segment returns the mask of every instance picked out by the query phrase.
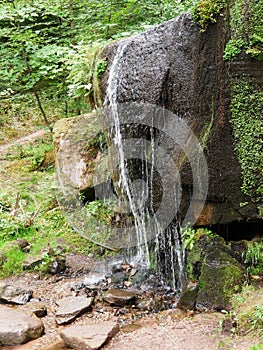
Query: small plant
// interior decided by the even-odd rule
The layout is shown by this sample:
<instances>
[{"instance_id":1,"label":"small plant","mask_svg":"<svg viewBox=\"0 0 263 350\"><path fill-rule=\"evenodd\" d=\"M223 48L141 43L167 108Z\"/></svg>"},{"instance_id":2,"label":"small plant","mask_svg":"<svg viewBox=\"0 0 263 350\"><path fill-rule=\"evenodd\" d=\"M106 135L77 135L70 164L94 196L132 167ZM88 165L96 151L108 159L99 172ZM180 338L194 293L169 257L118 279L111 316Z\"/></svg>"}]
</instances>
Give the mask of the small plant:
<instances>
[{"instance_id":1,"label":"small plant","mask_svg":"<svg viewBox=\"0 0 263 350\"><path fill-rule=\"evenodd\" d=\"M107 62L103 60L99 60L96 65L96 73L98 78L100 78L106 70L107 66Z\"/></svg>"},{"instance_id":2,"label":"small plant","mask_svg":"<svg viewBox=\"0 0 263 350\"><path fill-rule=\"evenodd\" d=\"M247 272L250 274L254 275L259 274L263 274L263 241L262 239L259 241L252 242L248 242L248 250L243 255L244 263L247 264Z\"/></svg>"},{"instance_id":3,"label":"small plant","mask_svg":"<svg viewBox=\"0 0 263 350\"><path fill-rule=\"evenodd\" d=\"M110 225L112 221L114 212L113 209L113 203L109 201L106 201L96 200L89 203L85 206L86 208L87 213L100 222L106 225Z\"/></svg>"},{"instance_id":4,"label":"small plant","mask_svg":"<svg viewBox=\"0 0 263 350\"><path fill-rule=\"evenodd\" d=\"M241 292L237 294L233 295L231 300L232 304L233 311L235 314L237 325L237 332L240 334L247 334L251 332L262 335L263 327L263 292L262 288L257 289L252 286L244 286Z\"/></svg>"},{"instance_id":5,"label":"small plant","mask_svg":"<svg viewBox=\"0 0 263 350\"><path fill-rule=\"evenodd\" d=\"M194 247L196 243L203 235L207 235L208 237L213 238L217 237L218 235L214 233L210 230L206 228L201 228L195 229L191 227L185 227L187 228L182 228L182 236L184 247L185 249L190 251L193 250Z\"/></svg>"},{"instance_id":6,"label":"small plant","mask_svg":"<svg viewBox=\"0 0 263 350\"><path fill-rule=\"evenodd\" d=\"M226 3L226 0L201 0L196 3L196 4L193 9L193 15L194 19L198 22L202 29L202 31L205 31L209 23L215 23L216 21L217 15L220 14Z\"/></svg>"},{"instance_id":7,"label":"small plant","mask_svg":"<svg viewBox=\"0 0 263 350\"><path fill-rule=\"evenodd\" d=\"M229 41L226 45L223 57L224 60L232 60L234 59L240 54L245 43L244 42L242 39L235 39L233 38L229 40Z\"/></svg>"}]
</instances>

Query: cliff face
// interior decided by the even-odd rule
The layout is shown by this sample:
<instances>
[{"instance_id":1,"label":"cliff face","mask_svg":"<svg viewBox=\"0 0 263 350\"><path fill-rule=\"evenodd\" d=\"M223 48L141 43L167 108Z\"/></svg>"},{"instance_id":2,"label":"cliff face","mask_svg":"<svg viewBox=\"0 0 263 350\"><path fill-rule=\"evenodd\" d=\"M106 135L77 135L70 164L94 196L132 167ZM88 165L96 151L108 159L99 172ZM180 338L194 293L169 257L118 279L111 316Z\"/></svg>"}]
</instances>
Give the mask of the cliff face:
<instances>
[{"instance_id":1,"label":"cliff face","mask_svg":"<svg viewBox=\"0 0 263 350\"><path fill-rule=\"evenodd\" d=\"M108 78L111 70L114 57L120 45L124 46L116 89L116 102L146 102L164 107L186 121L203 146L208 166L209 180L208 193L203 211L197 220L197 225L225 224L238 221L261 220L258 209L260 198L255 202L241 191L243 176L238 158L235 149L236 140L234 139L231 118L231 95L234 82L244 78L256 84L262 89L263 79L262 62L252 58L244 53L240 54L233 62L223 61L224 50L230 34L228 15L223 18L219 17L217 23L209 25L203 34L200 29L192 20L190 15L184 14L178 18L167 22L146 32L122 41L112 44L105 48L102 55L108 62L107 69L101 80L101 86L102 96L105 97L108 84ZM192 175L189 163L185 161L180 169L182 189L182 199L180 209L181 217L186 211L191 197L192 185ZM262 183L262 170L259 169L258 186ZM240 203L247 203L241 207Z\"/></svg>"}]
</instances>

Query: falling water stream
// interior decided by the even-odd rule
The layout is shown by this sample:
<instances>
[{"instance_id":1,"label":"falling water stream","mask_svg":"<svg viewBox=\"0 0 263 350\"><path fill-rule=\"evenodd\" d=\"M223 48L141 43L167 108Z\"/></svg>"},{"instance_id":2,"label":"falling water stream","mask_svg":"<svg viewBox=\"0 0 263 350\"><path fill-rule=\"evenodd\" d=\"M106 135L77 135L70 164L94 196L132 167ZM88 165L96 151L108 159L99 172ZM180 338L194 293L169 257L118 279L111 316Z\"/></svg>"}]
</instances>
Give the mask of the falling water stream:
<instances>
[{"instance_id":1,"label":"falling water stream","mask_svg":"<svg viewBox=\"0 0 263 350\"><path fill-rule=\"evenodd\" d=\"M129 39L120 42L112 64L109 75L105 101L105 108L106 112L110 117L114 137L113 141L118 155L119 183L123 193L127 196L131 213L133 214L136 239L136 249L132 249L133 257L129 257L137 264L144 267L149 268L151 262L149 242L149 229L147 226L147 216L150 215L149 210L138 203L138 196L142 200L147 197L147 191L153 192L154 188L154 174L156 151L155 152L156 143L154 136L153 128L150 128L151 140L147 145L140 150L141 154L140 159L146 159L151 164L150 168L142 166L141 171L141 178L146 177L146 184L136 189L135 182L132 182L127 167L127 155L125 151L119 107L118 102L118 87L120 83L122 62L125 58L125 50L129 44ZM164 230L154 216L154 232L150 232L154 239L155 243L154 254L156 255L155 260L159 274L164 283L175 289L181 289L184 282L184 251L179 233L178 224L173 224ZM151 203L148 204L151 212L153 212L153 193L150 192Z\"/></svg>"},{"instance_id":2,"label":"falling water stream","mask_svg":"<svg viewBox=\"0 0 263 350\"><path fill-rule=\"evenodd\" d=\"M144 215L138 209L134 198L134 194L132 193L130 180L127 173L127 169L125 163L125 154L123 145L120 120L118 112L117 95L117 90L119 79L119 74L120 64L126 47L128 43L123 42L123 44L118 46L117 52L114 59L109 76L105 102L108 103L108 111L112 116L114 123L114 142L115 146L118 151L119 165L120 177L120 181L123 190L127 195L131 211L133 215L136 234L137 236L137 252L134 260L143 264L144 263L149 266L150 260L149 249L147 243L147 235Z\"/></svg>"}]
</instances>

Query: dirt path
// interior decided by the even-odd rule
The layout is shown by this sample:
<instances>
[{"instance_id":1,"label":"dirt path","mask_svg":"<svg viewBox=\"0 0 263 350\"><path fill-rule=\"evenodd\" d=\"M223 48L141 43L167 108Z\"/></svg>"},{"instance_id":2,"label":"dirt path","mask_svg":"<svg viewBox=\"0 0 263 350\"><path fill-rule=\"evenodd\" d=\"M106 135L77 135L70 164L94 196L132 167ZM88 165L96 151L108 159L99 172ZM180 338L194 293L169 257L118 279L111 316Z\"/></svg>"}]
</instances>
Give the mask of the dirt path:
<instances>
[{"instance_id":1,"label":"dirt path","mask_svg":"<svg viewBox=\"0 0 263 350\"><path fill-rule=\"evenodd\" d=\"M45 135L48 131L42 129L35 132L20 138L13 141L7 144L1 145L0 148L0 157L2 157L7 153L10 148L18 145L22 145L28 143L33 142L38 139L44 137Z\"/></svg>"},{"instance_id":2,"label":"dirt path","mask_svg":"<svg viewBox=\"0 0 263 350\"><path fill-rule=\"evenodd\" d=\"M99 323L107 320L111 320L119 323L120 327L120 332L101 349L106 350L136 350L140 349L149 350L239 350L251 350L252 346L260 343L259 339L248 336L231 336L227 334L222 334L220 327L220 322L225 315L218 312L195 314L185 314L177 309L173 309L162 311L158 313L148 313L138 317L135 310L133 313L130 309L127 314L117 314L118 308L101 305L94 305L92 312L84 314L76 319L72 324L78 325L94 323ZM14 276L0 281L0 285L5 284L9 284L22 287L29 286L34 292L34 297L38 298L47 305L48 315L42 319L46 328L45 335L38 339L19 346L11 347L0 347L1 350L66 350L65 346L59 335L64 326L57 326L54 321L56 306L56 301L66 296L72 296L72 288L76 283L80 283L86 275L69 278L59 278L52 276L41 277L34 273L26 273L20 276Z\"/></svg>"}]
</instances>

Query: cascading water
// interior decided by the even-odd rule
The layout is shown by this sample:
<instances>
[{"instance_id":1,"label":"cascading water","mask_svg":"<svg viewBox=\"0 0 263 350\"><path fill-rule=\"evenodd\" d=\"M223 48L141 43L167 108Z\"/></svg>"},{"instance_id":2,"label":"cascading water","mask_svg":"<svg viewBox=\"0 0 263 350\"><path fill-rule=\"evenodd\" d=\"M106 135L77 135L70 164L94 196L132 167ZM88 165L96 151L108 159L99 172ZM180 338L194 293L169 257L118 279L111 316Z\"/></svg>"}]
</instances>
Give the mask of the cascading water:
<instances>
[{"instance_id":1,"label":"cascading water","mask_svg":"<svg viewBox=\"0 0 263 350\"><path fill-rule=\"evenodd\" d=\"M109 73L108 83L104 105L107 116L111 120L114 145L118 155L119 179L119 184L122 189L122 193L126 194L134 220L134 224L136 235L136 249L131 249L133 257L129 252L130 259L136 263L149 269L151 261L150 254L155 254L154 259L160 276L164 283L176 290L182 288L184 281L184 253L177 223L173 223L164 229L154 214L154 208L153 198L156 185L154 180L156 151L157 145L155 138L154 125L149 127L150 141L144 142L144 146L140 148L140 158L149 162L150 167L142 165L140 170L141 180L137 181L132 180L127 166L127 155L125 151L121 118L122 109L120 110L118 103L118 88L120 83L122 63L125 59L125 51L130 43L129 39L120 42ZM153 249L151 240L149 237L149 228L147 224L147 218L152 214L154 223L151 227L150 235L155 242ZM147 208L140 203L148 197L151 198ZM135 124L131 123L128 128L136 128ZM136 188L136 182L141 184ZM132 240L127 235L127 241ZM173 200L177 200L175 194ZM140 124L139 117L137 123ZM136 144L132 147L138 147ZM173 187L169 190L173 191Z\"/></svg>"},{"instance_id":2,"label":"cascading water","mask_svg":"<svg viewBox=\"0 0 263 350\"><path fill-rule=\"evenodd\" d=\"M125 156L123 147L120 120L118 112L117 95L117 90L119 79L119 74L120 64L124 54L128 42L123 42L122 45L119 45L112 65L108 81L108 85L105 102L107 106L107 112L111 114L114 122L114 143L118 153L120 177L120 184L123 190L127 195L131 211L134 218L135 229L137 237L137 250L135 260L136 261L149 266L150 258L149 249L147 243L147 236L144 216L140 210L138 211L134 195L131 189L131 183L127 172L127 168L125 162Z\"/></svg>"}]
</instances>

